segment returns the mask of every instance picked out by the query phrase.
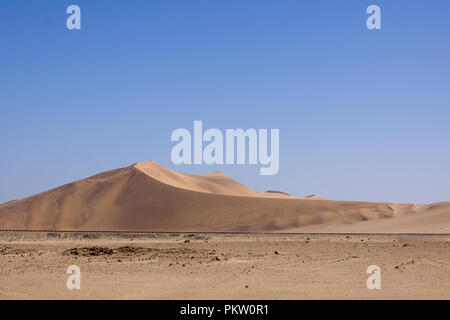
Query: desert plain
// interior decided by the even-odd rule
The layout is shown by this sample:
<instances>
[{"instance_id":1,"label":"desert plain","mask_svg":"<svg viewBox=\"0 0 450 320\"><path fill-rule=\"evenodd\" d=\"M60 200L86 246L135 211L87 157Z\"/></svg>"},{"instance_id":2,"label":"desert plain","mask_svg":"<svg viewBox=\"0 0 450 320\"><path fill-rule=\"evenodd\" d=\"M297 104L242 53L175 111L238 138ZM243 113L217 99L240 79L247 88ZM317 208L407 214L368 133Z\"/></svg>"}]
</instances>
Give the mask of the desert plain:
<instances>
[{"instance_id":1,"label":"desert plain","mask_svg":"<svg viewBox=\"0 0 450 320\"><path fill-rule=\"evenodd\" d=\"M321 234L231 234L193 233L149 233L17 232L0 232L0 299L450 299L450 235ZM376 264L381 270L381 290L369 290L365 284L369 276L366 272L367 266ZM81 270L81 290L69 290L66 286L68 265L78 265Z\"/></svg>"}]
</instances>

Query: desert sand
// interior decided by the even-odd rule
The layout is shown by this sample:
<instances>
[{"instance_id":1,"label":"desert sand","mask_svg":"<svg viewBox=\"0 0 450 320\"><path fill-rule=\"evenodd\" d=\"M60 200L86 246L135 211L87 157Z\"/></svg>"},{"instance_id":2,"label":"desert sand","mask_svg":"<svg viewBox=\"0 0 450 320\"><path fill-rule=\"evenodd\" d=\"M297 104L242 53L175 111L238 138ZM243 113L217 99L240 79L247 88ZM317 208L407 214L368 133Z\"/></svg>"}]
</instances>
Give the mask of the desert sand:
<instances>
[{"instance_id":1,"label":"desert sand","mask_svg":"<svg viewBox=\"0 0 450 320\"><path fill-rule=\"evenodd\" d=\"M11 201L0 206L0 257L0 299L450 299L450 202L425 205L326 200L316 195L300 198L278 191L256 192L219 172L203 175L193 175L174 172L150 160L92 176L25 199ZM68 265L79 265L82 275L82 290L67 290L66 285ZM371 265L380 266L382 275L382 290L368 290L366 268Z\"/></svg>"},{"instance_id":2,"label":"desert sand","mask_svg":"<svg viewBox=\"0 0 450 320\"><path fill-rule=\"evenodd\" d=\"M174 172L152 161L140 162L125 168L109 171L50 190L25 199L17 200L0 205L0 230L50 230L121 231L188 232L339 232L412 233L450 233L450 202L445 202L427 205L381 203L348 201L329 201L314 195L303 198L295 197L279 192L256 192L219 172L203 175L193 175Z\"/></svg>"},{"instance_id":3,"label":"desert sand","mask_svg":"<svg viewBox=\"0 0 450 320\"><path fill-rule=\"evenodd\" d=\"M208 233L154 234L120 233L4 232L0 233L0 299L450 299L450 235L284 234L212 234ZM81 290L68 290L66 285L68 265L78 265L81 270ZM375 264L381 268L381 290L367 290L367 267Z\"/></svg>"}]
</instances>

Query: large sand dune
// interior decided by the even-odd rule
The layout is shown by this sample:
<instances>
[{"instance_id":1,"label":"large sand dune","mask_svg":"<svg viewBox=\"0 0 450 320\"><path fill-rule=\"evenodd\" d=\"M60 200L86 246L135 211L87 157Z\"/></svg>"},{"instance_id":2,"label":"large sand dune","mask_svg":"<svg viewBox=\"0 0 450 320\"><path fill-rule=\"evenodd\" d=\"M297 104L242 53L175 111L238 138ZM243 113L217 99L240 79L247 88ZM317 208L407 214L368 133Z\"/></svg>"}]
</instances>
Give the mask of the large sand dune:
<instances>
[{"instance_id":1,"label":"large sand dune","mask_svg":"<svg viewBox=\"0 0 450 320\"><path fill-rule=\"evenodd\" d=\"M154 162L141 162L128 167L106 172L53 189L25 199L13 201L0 205L0 230L82 230L111 231L135 231L202 232L206 231L241 232L350 232L381 232L450 233L450 203L423 205L338 201L323 200L316 196L309 198L297 198L281 193L273 192L259 193L244 186L221 173L215 173L204 175L188 175L174 172Z\"/></svg>"}]
</instances>

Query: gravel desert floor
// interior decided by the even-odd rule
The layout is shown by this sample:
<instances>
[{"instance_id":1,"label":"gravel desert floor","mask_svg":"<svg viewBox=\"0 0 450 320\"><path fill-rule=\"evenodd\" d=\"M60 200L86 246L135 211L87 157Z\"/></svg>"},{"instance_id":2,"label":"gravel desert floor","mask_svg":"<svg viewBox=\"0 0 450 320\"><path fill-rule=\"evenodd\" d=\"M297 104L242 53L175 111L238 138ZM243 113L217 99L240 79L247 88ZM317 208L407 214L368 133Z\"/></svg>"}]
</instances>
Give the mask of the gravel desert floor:
<instances>
[{"instance_id":1,"label":"gravel desert floor","mask_svg":"<svg viewBox=\"0 0 450 320\"><path fill-rule=\"evenodd\" d=\"M0 299L350 299L450 299L450 235L340 234L241 234L199 233L121 233L87 232L25 232L1 231L0 236ZM81 271L81 290L69 290L65 284L69 276L66 272L69 265L78 265ZM366 283L369 276L366 272L369 265L378 265L381 271L381 289L368 290Z\"/></svg>"}]
</instances>

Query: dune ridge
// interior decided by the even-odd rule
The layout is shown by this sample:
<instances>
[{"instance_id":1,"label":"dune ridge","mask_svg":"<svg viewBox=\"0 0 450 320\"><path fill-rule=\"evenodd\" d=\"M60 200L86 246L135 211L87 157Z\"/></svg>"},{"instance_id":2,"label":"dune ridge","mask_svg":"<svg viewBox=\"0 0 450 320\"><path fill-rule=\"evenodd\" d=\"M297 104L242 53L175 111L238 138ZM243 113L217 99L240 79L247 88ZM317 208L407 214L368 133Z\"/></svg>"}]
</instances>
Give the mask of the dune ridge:
<instances>
[{"instance_id":1,"label":"dune ridge","mask_svg":"<svg viewBox=\"0 0 450 320\"><path fill-rule=\"evenodd\" d=\"M138 162L132 166L150 177L162 183L182 189L199 192L208 193L227 195L258 197L258 192L251 189L230 178L221 172L216 172L208 174L198 175L181 173L175 172L153 161L149 161L145 162Z\"/></svg>"},{"instance_id":2,"label":"dune ridge","mask_svg":"<svg viewBox=\"0 0 450 320\"><path fill-rule=\"evenodd\" d=\"M260 193L246 187L222 173L216 173L204 175L191 175L174 172L154 162L137 162L131 166L105 172L23 199L0 205L0 230L67 230L185 232L298 232L306 231L323 232L339 231L346 227L356 228L359 232L387 230L391 232L406 232L410 230L427 233L450 231L450 203L422 205L341 201L295 198L281 193L274 197L272 193ZM428 216L432 218L430 223L424 223ZM388 226L370 224L381 222ZM389 221L395 222L394 227L390 226ZM405 225L401 219L409 219Z\"/></svg>"}]
</instances>

